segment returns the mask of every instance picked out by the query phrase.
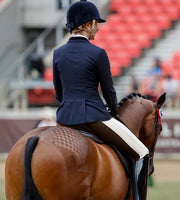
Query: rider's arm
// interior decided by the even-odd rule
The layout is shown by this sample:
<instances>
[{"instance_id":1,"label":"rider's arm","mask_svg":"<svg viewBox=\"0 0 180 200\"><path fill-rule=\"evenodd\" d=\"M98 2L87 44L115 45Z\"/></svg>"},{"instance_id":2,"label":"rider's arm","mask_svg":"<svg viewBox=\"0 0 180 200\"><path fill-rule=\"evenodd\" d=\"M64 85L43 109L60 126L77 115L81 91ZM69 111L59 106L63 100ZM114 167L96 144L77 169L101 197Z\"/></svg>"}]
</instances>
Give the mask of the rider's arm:
<instances>
[{"instance_id":1,"label":"rider's arm","mask_svg":"<svg viewBox=\"0 0 180 200\"><path fill-rule=\"evenodd\" d=\"M110 65L108 57L104 49L102 49L101 53L98 55L97 62L98 75L100 83L103 96L111 110L117 110L117 101L116 92L113 86L113 82L111 73L110 69Z\"/></svg>"},{"instance_id":2,"label":"rider's arm","mask_svg":"<svg viewBox=\"0 0 180 200\"><path fill-rule=\"evenodd\" d=\"M59 71L57 69L56 63L55 59L56 61L56 55L54 50L53 61L53 82L56 94L56 98L60 103L62 100L62 87L60 78Z\"/></svg>"}]
</instances>

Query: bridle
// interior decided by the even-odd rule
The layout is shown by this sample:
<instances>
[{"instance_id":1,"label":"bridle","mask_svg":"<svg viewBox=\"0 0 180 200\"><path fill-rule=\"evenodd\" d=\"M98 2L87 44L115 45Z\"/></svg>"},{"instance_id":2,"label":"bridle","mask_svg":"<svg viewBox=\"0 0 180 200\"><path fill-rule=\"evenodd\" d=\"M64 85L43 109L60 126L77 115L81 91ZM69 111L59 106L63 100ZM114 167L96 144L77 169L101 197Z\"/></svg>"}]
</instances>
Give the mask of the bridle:
<instances>
[{"instance_id":1,"label":"bridle","mask_svg":"<svg viewBox=\"0 0 180 200\"><path fill-rule=\"evenodd\" d=\"M139 138L142 142L142 140L144 141L150 138L153 134L155 131L155 137L151 146L152 147L147 147L149 150L149 158L151 159L153 156L154 150L155 152L155 147L157 140L161 127L161 122L160 109L158 109L154 104L155 114L155 122L151 131L147 136Z\"/></svg>"},{"instance_id":2,"label":"bridle","mask_svg":"<svg viewBox=\"0 0 180 200\"><path fill-rule=\"evenodd\" d=\"M161 105L155 106L157 105L153 104L155 111L155 121L153 127L151 131L147 136L141 137L140 136L139 140L144 141L148 140L149 138L155 134L155 137L151 146L152 147L147 147L149 150L149 157L150 159L153 158L154 150L155 152L155 147L159 133L160 132L162 128L161 124L160 109L158 109L162 106ZM133 93L123 99L118 103L120 109L120 107L130 98L134 98L132 97L137 96L142 97L146 99L145 97L137 93L138 94L134 93ZM126 127L126 124L122 122L122 120L118 117L120 116L116 116L116 119L123 123Z\"/></svg>"}]
</instances>

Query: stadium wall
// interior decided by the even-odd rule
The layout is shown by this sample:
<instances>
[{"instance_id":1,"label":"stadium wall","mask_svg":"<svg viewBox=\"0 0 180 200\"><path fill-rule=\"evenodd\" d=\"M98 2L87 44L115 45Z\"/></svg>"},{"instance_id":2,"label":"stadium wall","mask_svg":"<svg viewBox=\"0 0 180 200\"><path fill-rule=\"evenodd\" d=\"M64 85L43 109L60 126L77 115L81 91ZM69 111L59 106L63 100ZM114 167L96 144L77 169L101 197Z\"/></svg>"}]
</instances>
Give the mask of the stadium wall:
<instances>
[{"instance_id":1,"label":"stadium wall","mask_svg":"<svg viewBox=\"0 0 180 200\"><path fill-rule=\"evenodd\" d=\"M163 129L157 143L156 148L156 155L161 158L168 157L166 156L171 157L180 158L180 114L179 112L173 113L175 112L165 112L163 117L162 118L162 123ZM18 139L26 133L36 127L37 124L40 119L40 117L34 117L14 116L12 114L12 117L4 117L0 116L0 128L1 132L0 137L0 153L7 153L9 152L11 148Z\"/></svg>"}]
</instances>

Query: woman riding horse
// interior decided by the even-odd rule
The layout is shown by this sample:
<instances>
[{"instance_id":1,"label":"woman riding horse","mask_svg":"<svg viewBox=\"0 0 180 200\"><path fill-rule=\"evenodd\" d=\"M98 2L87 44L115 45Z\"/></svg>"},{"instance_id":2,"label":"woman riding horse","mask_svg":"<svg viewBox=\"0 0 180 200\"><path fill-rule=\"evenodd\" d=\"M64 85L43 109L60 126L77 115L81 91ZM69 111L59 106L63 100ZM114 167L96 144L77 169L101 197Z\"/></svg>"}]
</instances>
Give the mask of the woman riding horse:
<instances>
[{"instance_id":1,"label":"woman riding horse","mask_svg":"<svg viewBox=\"0 0 180 200\"><path fill-rule=\"evenodd\" d=\"M156 141L160 131L159 126L160 122L158 112L166 97L161 96L155 105L151 102L147 100L143 100L139 95L131 95L132 103L128 104L129 97L124 101L123 110L117 110L117 103L116 94L113 86L108 57L105 50L91 44L89 40L93 40L98 29L97 23L106 21L101 18L95 5L87 1L81 1L72 5L69 9L67 15L67 27L69 31L74 34L65 45L54 51L53 68L54 84L57 98L61 103L57 113L57 122L60 126L52 127L44 127L33 130L21 138L13 147L8 157L6 164L6 192L7 200L21 200L24 192L24 200L31 200L50 199L55 200L61 199L65 200L82 199L106 200L111 199L117 200L126 198L128 189L128 181L121 163L112 149L106 145L99 145L82 136L76 129L95 133L108 143L115 145L120 150L126 150L134 161L133 168L133 199L138 200L142 200L146 199L146 193L149 157L148 153L150 152L150 159L152 160ZM111 115L109 114L98 93L98 84L100 83L104 98L111 110ZM124 126L119 120L118 116L128 126ZM143 144L138 138L144 140ZM132 112L129 118L129 112Z\"/></svg>"},{"instance_id":2,"label":"woman riding horse","mask_svg":"<svg viewBox=\"0 0 180 200\"><path fill-rule=\"evenodd\" d=\"M111 199L116 200L133 200L132 190L137 190L136 186L141 189L144 197L146 193L146 179L142 176L135 187L131 182L132 174L126 173L128 171L126 165L123 164L123 160L118 160L119 154L115 153L113 149L101 141L95 142L84 136L78 131L65 126L54 126L50 127L44 127L35 129L26 134L18 140L9 153L6 163L5 172L6 200L60 200L72 200L76 199L81 200L107 200ZM153 158L156 142L162 128L161 123L161 116L159 111L165 100L164 94L159 97L156 103L146 99L138 94L131 94L119 102L118 116L134 134L134 135L142 141L149 150L150 154L149 175L153 172ZM128 154L125 150L126 157L127 158ZM136 180L136 175L132 179ZM132 166L131 164L129 169L131 170ZM123 145L122 148L119 150L123 150Z\"/></svg>"},{"instance_id":3,"label":"woman riding horse","mask_svg":"<svg viewBox=\"0 0 180 200\"><path fill-rule=\"evenodd\" d=\"M107 137L101 134L102 130L110 135L109 142L117 146L121 146L121 142L117 143L117 136L119 136L118 140L124 140L127 149L130 153L132 158L135 160L141 159L140 163L137 161L134 168L134 174L136 174L137 180L135 181L139 182L139 174L141 174L141 179L146 179L148 170L148 150L141 141L136 138L133 133L124 126L121 122L117 120L117 102L116 93L113 87L113 83L110 70L110 66L108 57L104 49L98 47L90 43L89 40L94 40L96 34L98 30L98 24L106 21L100 17L98 10L93 3L84 0L75 3L70 7L67 13L67 23L66 25L69 32L73 34L67 43L54 51L53 62L53 79L57 100L61 103L57 111L57 124L89 132L94 132L99 135L104 139ZM143 197L144 192L135 186L136 189L134 195L134 199L146 199L146 193ZM104 98L110 110L111 115L109 114L98 93L98 88L99 82L101 87Z\"/></svg>"}]
</instances>

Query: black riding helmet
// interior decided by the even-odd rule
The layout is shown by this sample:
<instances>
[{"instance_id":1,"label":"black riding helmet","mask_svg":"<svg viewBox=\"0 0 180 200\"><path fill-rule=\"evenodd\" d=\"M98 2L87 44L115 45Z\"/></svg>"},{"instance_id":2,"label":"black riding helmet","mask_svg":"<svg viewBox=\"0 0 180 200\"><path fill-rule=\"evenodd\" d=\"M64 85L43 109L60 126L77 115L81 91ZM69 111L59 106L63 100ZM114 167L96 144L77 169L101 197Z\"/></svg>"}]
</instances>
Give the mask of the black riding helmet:
<instances>
[{"instance_id":1,"label":"black riding helmet","mask_svg":"<svg viewBox=\"0 0 180 200\"><path fill-rule=\"evenodd\" d=\"M105 20L101 18L99 12L97 8L94 4L90 2L85 0L80 0L82 1L77 2L72 5L71 6L67 12L67 22L66 26L69 32L71 32L79 26L84 24L90 21L94 20L98 20L99 23L101 23L105 22Z\"/></svg>"}]
</instances>

